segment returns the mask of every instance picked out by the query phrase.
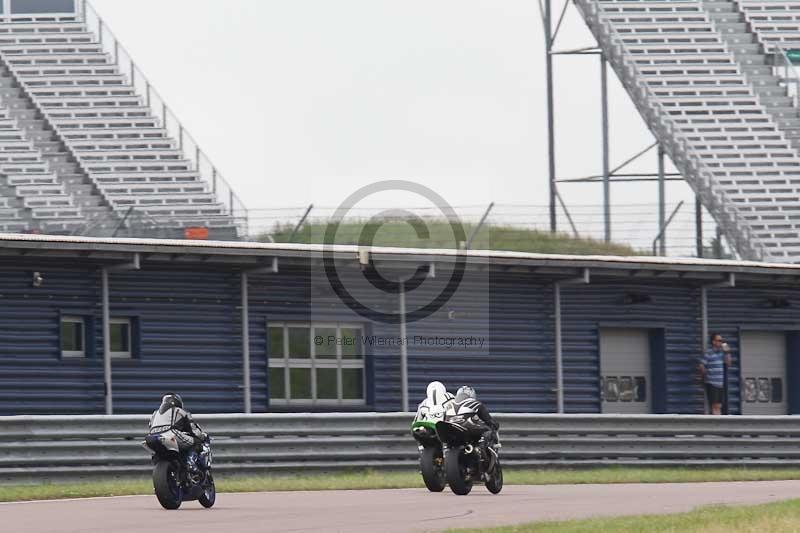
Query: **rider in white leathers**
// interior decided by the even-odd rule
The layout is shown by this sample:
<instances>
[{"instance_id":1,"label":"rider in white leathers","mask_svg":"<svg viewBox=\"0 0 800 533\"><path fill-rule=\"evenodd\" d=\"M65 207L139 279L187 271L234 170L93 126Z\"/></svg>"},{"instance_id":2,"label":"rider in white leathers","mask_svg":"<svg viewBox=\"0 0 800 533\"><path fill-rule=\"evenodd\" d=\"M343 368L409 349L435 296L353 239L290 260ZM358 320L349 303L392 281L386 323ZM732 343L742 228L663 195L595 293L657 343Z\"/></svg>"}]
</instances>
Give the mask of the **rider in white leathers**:
<instances>
[{"instance_id":1,"label":"rider in white leathers","mask_svg":"<svg viewBox=\"0 0 800 533\"><path fill-rule=\"evenodd\" d=\"M453 404L454 398L453 394L449 393L441 382L437 381L433 381L427 386L426 397L419 405L415 419L415 421L428 421L435 422L443 419L444 415Z\"/></svg>"}]
</instances>

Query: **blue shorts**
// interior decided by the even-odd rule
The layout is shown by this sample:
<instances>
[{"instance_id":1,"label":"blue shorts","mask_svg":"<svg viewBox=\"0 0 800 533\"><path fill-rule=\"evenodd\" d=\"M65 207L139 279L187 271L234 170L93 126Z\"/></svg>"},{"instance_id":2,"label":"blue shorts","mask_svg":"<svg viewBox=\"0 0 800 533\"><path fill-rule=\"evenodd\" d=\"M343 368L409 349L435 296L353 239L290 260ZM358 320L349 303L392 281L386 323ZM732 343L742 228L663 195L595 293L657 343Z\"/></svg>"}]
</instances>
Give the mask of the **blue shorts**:
<instances>
[{"instance_id":1,"label":"blue shorts","mask_svg":"<svg viewBox=\"0 0 800 533\"><path fill-rule=\"evenodd\" d=\"M706 382L705 386L709 404L722 404L724 400L724 389L720 387L717 387Z\"/></svg>"}]
</instances>

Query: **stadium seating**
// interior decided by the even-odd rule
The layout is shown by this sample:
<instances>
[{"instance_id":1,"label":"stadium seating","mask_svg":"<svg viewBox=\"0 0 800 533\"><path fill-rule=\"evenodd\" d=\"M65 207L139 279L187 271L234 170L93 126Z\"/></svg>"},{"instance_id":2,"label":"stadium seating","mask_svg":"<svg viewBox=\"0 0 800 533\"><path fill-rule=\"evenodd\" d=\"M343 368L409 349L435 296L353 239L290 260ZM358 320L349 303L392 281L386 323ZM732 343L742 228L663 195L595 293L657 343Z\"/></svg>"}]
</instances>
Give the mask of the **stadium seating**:
<instances>
[{"instance_id":1,"label":"stadium seating","mask_svg":"<svg viewBox=\"0 0 800 533\"><path fill-rule=\"evenodd\" d=\"M800 159L795 141L797 110L776 76L768 53L760 43L775 38L774 33L757 39L749 33L740 9L762 7L757 13L772 12L769 6L787 3L800 8L800 2L769 0L714 1L682 0L576 0L580 10L618 75L661 144L744 257L781 261L800 262ZM793 38L800 38L797 26Z\"/></svg>"},{"instance_id":2,"label":"stadium seating","mask_svg":"<svg viewBox=\"0 0 800 533\"><path fill-rule=\"evenodd\" d=\"M800 48L800 1L794 0L739 0L737 4L750 28L758 38L758 42L762 44L766 52L774 52L776 47L791 48Z\"/></svg>"},{"instance_id":3,"label":"stadium seating","mask_svg":"<svg viewBox=\"0 0 800 533\"><path fill-rule=\"evenodd\" d=\"M177 140L171 137L148 103L121 71L113 54L108 54L84 21L78 15L71 17L34 16L0 21L0 173L7 176L0 186L7 202L0 206L0 232L11 226L54 232L78 232L87 227L109 231L133 209L161 225L178 228L194 226L235 229L236 224L227 207L220 202L196 169L196 163L187 158Z\"/></svg>"}]
</instances>

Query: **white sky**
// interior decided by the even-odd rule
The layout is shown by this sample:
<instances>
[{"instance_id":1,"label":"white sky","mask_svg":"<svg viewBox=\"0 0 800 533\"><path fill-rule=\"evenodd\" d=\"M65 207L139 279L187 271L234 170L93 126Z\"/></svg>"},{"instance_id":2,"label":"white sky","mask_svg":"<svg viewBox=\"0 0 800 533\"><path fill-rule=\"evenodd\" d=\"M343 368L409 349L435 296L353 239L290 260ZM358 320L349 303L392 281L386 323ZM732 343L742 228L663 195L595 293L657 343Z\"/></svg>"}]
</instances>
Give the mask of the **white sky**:
<instances>
[{"instance_id":1,"label":"white sky","mask_svg":"<svg viewBox=\"0 0 800 533\"><path fill-rule=\"evenodd\" d=\"M543 33L536 0L226 0L93 0L94 5L207 153L252 209L316 204L334 206L359 187L382 178L417 180L436 190L452 205L484 205L490 202L541 205L547 204L547 156ZM557 81L558 161L560 177L576 177L601 172L598 56L563 56L556 60ZM610 71L611 94L612 167L653 141L614 74ZM595 43L572 4L558 39L560 49ZM615 204L656 202L656 185L614 185L613 196ZM569 205L600 204L600 185L561 185L562 194ZM372 198L372 205L426 204L410 196ZM684 183L670 184L669 202L693 198ZM655 170L654 151L638 169Z\"/></svg>"}]
</instances>

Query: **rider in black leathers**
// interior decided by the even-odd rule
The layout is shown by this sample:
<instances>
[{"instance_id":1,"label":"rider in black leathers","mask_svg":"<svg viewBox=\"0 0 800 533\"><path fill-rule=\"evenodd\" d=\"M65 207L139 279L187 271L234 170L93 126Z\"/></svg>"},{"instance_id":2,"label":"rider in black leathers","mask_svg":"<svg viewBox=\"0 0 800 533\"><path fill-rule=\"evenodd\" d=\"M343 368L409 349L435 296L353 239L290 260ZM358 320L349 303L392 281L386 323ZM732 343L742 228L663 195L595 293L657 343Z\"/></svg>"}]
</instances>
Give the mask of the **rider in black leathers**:
<instances>
[{"instance_id":1,"label":"rider in black leathers","mask_svg":"<svg viewBox=\"0 0 800 533\"><path fill-rule=\"evenodd\" d=\"M488 448L497 443L497 431L501 425L493 418L484 404L478 400L474 388L467 386L463 386L456 391L455 402L456 406L462 406L470 408L476 411L478 417L483 424L485 429L482 429L482 436L479 443L484 452L486 457L489 457ZM493 467L494 461L491 462Z\"/></svg>"}]
</instances>

